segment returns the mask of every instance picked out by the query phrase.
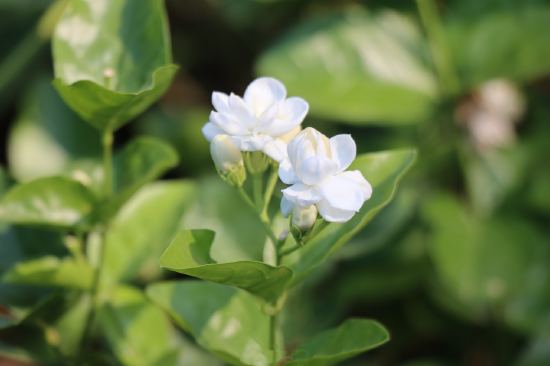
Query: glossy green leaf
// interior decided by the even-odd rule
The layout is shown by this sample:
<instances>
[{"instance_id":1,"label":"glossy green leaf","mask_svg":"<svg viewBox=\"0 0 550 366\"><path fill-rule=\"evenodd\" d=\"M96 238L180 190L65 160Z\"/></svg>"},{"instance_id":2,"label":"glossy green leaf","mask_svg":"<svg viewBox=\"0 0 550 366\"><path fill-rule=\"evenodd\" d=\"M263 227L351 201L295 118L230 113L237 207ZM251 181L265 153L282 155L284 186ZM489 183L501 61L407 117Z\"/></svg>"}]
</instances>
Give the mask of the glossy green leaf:
<instances>
[{"instance_id":1,"label":"glossy green leaf","mask_svg":"<svg viewBox=\"0 0 550 366\"><path fill-rule=\"evenodd\" d=\"M183 215L194 201L198 189L192 181L179 180L181 181L156 182L145 186L136 193L123 207L114 219L107 231L104 258L104 266L102 272L102 280L112 285L120 281L131 281L138 275L148 280L159 277L158 259L166 248L166 243L175 237L181 228L181 223Z\"/></svg>"},{"instance_id":2,"label":"glossy green leaf","mask_svg":"<svg viewBox=\"0 0 550 366\"><path fill-rule=\"evenodd\" d=\"M277 44L262 55L256 66L257 74L272 76L281 80L286 86L290 95L298 95L308 101L311 115L356 124L376 123L399 124L417 122L428 117L432 112L437 90L436 80L426 62L427 48L419 27L412 19L391 10L375 13L366 13L355 7L347 15L335 16L302 24L288 34Z\"/></svg>"},{"instance_id":3,"label":"glossy green leaf","mask_svg":"<svg viewBox=\"0 0 550 366\"><path fill-rule=\"evenodd\" d=\"M7 155L11 173L21 182L28 182L39 178L58 175L75 170L82 170L82 162L90 163L97 160L101 155L101 140L100 135L96 129L82 121L62 100L55 91L52 85L50 77L42 75L34 83L25 95L21 110L9 134Z\"/></svg>"},{"instance_id":4,"label":"glossy green leaf","mask_svg":"<svg viewBox=\"0 0 550 366\"><path fill-rule=\"evenodd\" d=\"M295 275L291 282L294 284L319 265L336 250L345 243L363 227L386 205L390 202L393 197L397 183L415 161L415 150L400 150L365 154L358 156L348 170L359 170L373 187L372 197L364 203L360 211L349 221L343 224L331 224L305 246L287 257L283 263L291 268Z\"/></svg>"},{"instance_id":5,"label":"glossy green leaf","mask_svg":"<svg viewBox=\"0 0 550 366\"><path fill-rule=\"evenodd\" d=\"M188 280L157 283L147 287L147 296L173 317L176 322L185 330L193 335L197 343L229 364L237 366L267 366L272 358L272 353L269 349L269 318L262 310L260 303L251 295L238 289L210 282Z\"/></svg>"},{"instance_id":6,"label":"glossy green leaf","mask_svg":"<svg viewBox=\"0 0 550 366\"><path fill-rule=\"evenodd\" d=\"M274 267L262 262L248 261L243 261L227 263L217 263L211 258L210 253L211 246L214 239L214 232L209 230L186 230L181 232L173 241L158 262L163 267L184 274L218 283L241 288L269 302L277 300L285 290L287 285L292 277L292 272L289 268L282 266Z\"/></svg>"},{"instance_id":7,"label":"glossy green leaf","mask_svg":"<svg viewBox=\"0 0 550 366\"><path fill-rule=\"evenodd\" d=\"M93 269L85 263L78 263L68 258L60 260L59 258L52 256L47 256L42 258L18 263L5 274L2 279L5 283L31 285L61 287L67 287L85 289L90 289L93 281Z\"/></svg>"},{"instance_id":8,"label":"glossy green leaf","mask_svg":"<svg viewBox=\"0 0 550 366\"><path fill-rule=\"evenodd\" d=\"M124 286L119 286L113 292L109 300L100 308L99 315L100 326L106 337L109 344L116 356L124 366L176 366L180 350L171 345L170 338L171 328L169 322L159 309L149 302L142 292L135 288Z\"/></svg>"},{"instance_id":9,"label":"glossy green leaf","mask_svg":"<svg viewBox=\"0 0 550 366\"><path fill-rule=\"evenodd\" d=\"M162 0L75 0L69 4L56 29L53 40L53 49L56 79L54 83L65 102L84 119L99 129L117 129L142 112L165 92L177 70L177 66L171 64L171 54L167 18ZM113 73L111 77L106 78L105 74Z\"/></svg>"},{"instance_id":10,"label":"glossy green leaf","mask_svg":"<svg viewBox=\"0 0 550 366\"><path fill-rule=\"evenodd\" d=\"M27 183L17 185L6 194L0 202L0 221L8 222L13 224L37 226L46 226L58 228L82 228L88 225L87 218L95 203L95 198L92 192L79 182L64 177L53 177L40 179Z\"/></svg>"},{"instance_id":11,"label":"glossy green leaf","mask_svg":"<svg viewBox=\"0 0 550 366\"><path fill-rule=\"evenodd\" d=\"M112 198L101 204L96 215L105 220L110 218L117 213L120 208L145 184L155 180L168 170L176 166L179 159L175 150L169 145L159 139L150 137L138 137L126 145L123 150L117 153L114 158L114 193Z\"/></svg>"},{"instance_id":12,"label":"glossy green leaf","mask_svg":"<svg viewBox=\"0 0 550 366\"><path fill-rule=\"evenodd\" d=\"M289 358L290 362L284 364L288 366L331 366L369 350L379 346L389 341L389 334L383 326L375 321L363 319L350 319L337 328L323 332L314 337L296 349Z\"/></svg>"}]
</instances>

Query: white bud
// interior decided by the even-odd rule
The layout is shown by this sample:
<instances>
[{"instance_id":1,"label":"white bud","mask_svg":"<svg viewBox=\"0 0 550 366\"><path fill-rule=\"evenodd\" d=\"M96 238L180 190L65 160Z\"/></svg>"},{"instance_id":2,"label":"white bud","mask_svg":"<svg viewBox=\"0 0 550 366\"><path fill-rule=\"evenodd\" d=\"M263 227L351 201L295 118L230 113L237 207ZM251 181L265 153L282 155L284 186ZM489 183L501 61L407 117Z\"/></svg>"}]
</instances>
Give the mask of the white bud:
<instances>
[{"instance_id":1,"label":"white bud","mask_svg":"<svg viewBox=\"0 0 550 366\"><path fill-rule=\"evenodd\" d=\"M212 140L210 148L212 158L216 166L221 177L230 185L238 187L242 186L246 177L246 172L241 151L235 147L227 135L217 135Z\"/></svg>"},{"instance_id":2,"label":"white bud","mask_svg":"<svg viewBox=\"0 0 550 366\"><path fill-rule=\"evenodd\" d=\"M289 132L283 135L278 136L278 138L282 140L287 144L302 130L302 126L300 125L298 126Z\"/></svg>"},{"instance_id":3,"label":"white bud","mask_svg":"<svg viewBox=\"0 0 550 366\"><path fill-rule=\"evenodd\" d=\"M292 225L295 226L304 233L311 229L314 225L317 218L318 211L316 205L310 205L312 206L302 207L296 206L293 211L292 221Z\"/></svg>"},{"instance_id":4,"label":"white bud","mask_svg":"<svg viewBox=\"0 0 550 366\"><path fill-rule=\"evenodd\" d=\"M211 144L210 149L213 160L217 167L221 173L225 174L232 169L238 167L239 165L243 165L243 159L241 151L236 148L231 141L227 135L218 135L213 138Z\"/></svg>"}]
</instances>

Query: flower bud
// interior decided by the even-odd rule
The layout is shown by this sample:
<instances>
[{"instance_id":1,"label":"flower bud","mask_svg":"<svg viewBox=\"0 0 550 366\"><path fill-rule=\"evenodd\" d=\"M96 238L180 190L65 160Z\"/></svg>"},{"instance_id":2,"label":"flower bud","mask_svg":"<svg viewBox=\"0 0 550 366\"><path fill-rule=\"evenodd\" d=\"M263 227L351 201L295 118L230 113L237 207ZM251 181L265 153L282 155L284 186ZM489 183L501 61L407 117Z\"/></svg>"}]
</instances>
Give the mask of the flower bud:
<instances>
[{"instance_id":1,"label":"flower bud","mask_svg":"<svg viewBox=\"0 0 550 366\"><path fill-rule=\"evenodd\" d=\"M305 233L312 229L314 225L317 218L318 211L316 205L310 205L312 206L302 207L296 206L293 211L292 222L292 226L296 226L302 233L302 235L306 235Z\"/></svg>"},{"instance_id":2,"label":"flower bud","mask_svg":"<svg viewBox=\"0 0 550 366\"><path fill-rule=\"evenodd\" d=\"M243 158L241 152L233 144L227 135L216 135L211 142L211 155L219 174L222 179L232 186L237 187L241 187L246 179L246 171L244 167Z\"/></svg>"}]
</instances>

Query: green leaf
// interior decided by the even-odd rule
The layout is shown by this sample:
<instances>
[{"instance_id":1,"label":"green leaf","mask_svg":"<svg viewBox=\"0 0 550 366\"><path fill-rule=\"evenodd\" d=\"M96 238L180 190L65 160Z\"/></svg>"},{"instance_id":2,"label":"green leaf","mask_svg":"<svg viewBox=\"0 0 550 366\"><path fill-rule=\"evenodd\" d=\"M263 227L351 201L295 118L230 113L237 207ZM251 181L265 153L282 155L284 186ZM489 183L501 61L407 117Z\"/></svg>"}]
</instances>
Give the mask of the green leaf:
<instances>
[{"instance_id":1,"label":"green leaf","mask_svg":"<svg viewBox=\"0 0 550 366\"><path fill-rule=\"evenodd\" d=\"M100 135L96 129L82 121L61 99L52 86L49 77L42 75L33 84L26 94L19 114L9 134L8 143L8 160L11 173L21 182L26 182L48 176L53 176L75 170L83 170L82 163L98 162L101 152L101 143Z\"/></svg>"},{"instance_id":2,"label":"green leaf","mask_svg":"<svg viewBox=\"0 0 550 366\"><path fill-rule=\"evenodd\" d=\"M277 44L262 55L256 66L257 74L272 76L281 80L287 87L290 95L298 95L309 102L311 116L333 119L337 121L359 124L375 123L398 124L417 122L426 118L432 113L437 92L437 85L434 75L424 60L428 52L422 33L414 21L404 15L388 10L376 13L366 13L355 7L346 14L308 22L300 25L289 33Z\"/></svg>"},{"instance_id":3,"label":"green leaf","mask_svg":"<svg viewBox=\"0 0 550 366\"><path fill-rule=\"evenodd\" d=\"M114 162L114 193L112 198L100 205L96 215L104 220L111 218L141 187L150 182L155 180L168 170L176 166L179 159L176 151L169 145L159 139L150 137L138 137L126 145L123 150L115 155Z\"/></svg>"},{"instance_id":4,"label":"green leaf","mask_svg":"<svg viewBox=\"0 0 550 366\"><path fill-rule=\"evenodd\" d=\"M207 230L186 230L181 232L173 241L160 259L159 264L167 269L191 276L244 289L252 294L270 302L277 300L285 290L292 276L292 270L283 266L274 267L262 262L244 261L217 264L210 256L210 250L215 235L213 231Z\"/></svg>"},{"instance_id":5,"label":"green leaf","mask_svg":"<svg viewBox=\"0 0 550 366\"><path fill-rule=\"evenodd\" d=\"M523 291L529 281L528 273L536 258L537 247L544 244L530 224L518 218L499 217L483 220L469 212L458 199L449 194L437 193L424 203L424 216L431 225L433 232L432 242L429 249L433 261L441 282L461 303L482 309L492 304L497 305L510 300Z\"/></svg>"},{"instance_id":6,"label":"green leaf","mask_svg":"<svg viewBox=\"0 0 550 366\"><path fill-rule=\"evenodd\" d=\"M397 183L410 167L415 159L415 150L400 150L365 154L358 156L348 170L359 170L372 186L373 190L372 197L366 201L359 212L349 221L343 224L331 224L305 246L285 258L285 265L291 268L295 275L292 280L292 284L296 283L312 270L318 266L335 251L345 243L363 227L385 206L390 202L393 197Z\"/></svg>"},{"instance_id":7,"label":"green leaf","mask_svg":"<svg viewBox=\"0 0 550 366\"><path fill-rule=\"evenodd\" d=\"M180 180L181 181L156 182L145 186L125 204L113 221L107 231L104 258L104 266L102 272L102 281L114 284L120 281L132 281L137 274L149 280L159 276L158 259L166 248L166 243L176 236L181 228L181 222L183 215L194 201L197 190L196 184L190 181Z\"/></svg>"},{"instance_id":8,"label":"green leaf","mask_svg":"<svg viewBox=\"0 0 550 366\"><path fill-rule=\"evenodd\" d=\"M177 66L171 64L171 55L168 25L163 2L159 0L75 0L70 3L56 29L53 39L53 49L56 79L54 84L64 100L72 108L84 119L99 129L117 129L142 112L154 102L165 92L177 70ZM104 73L113 73L112 77L106 78Z\"/></svg>"},{"instance_id":9,"label":"green leaf","mask_svg":"<svg viewBox=\"0 0 550 366\"><path fill-rule=\"evenodd\" d=\"M50 178L43 178L16 186L7 193L0 202L0 221L21 225L46 226L57 228L85 228L89 225L87 216L91 212L95 202L95 198L92 192L79 182L64 177L54 177Z\"/></svg>"},{"instance_id":10,"label":"green leaf","mask_svg":"<svg viewBox=\"0 0 550 366\"><path fill-rule=\"evenodd\" d=\"M171 326L166 318L159 309L149 302L142 292L135 288L124 286L119 286L114 290L110 299L100 308L99 315L100 326L106 337L109 344L116 356L124 366L176 366L180 351L173 346L170 341Z\"/></svg>"},{"instance_id":11,"label":"green leaf","mask_svg":"<svg viewBox=\"0 0 550 366\"><path fill-rule=\"evenodd\" d=\"M525 2L508 2L514 6L498 9L492 7L486 12L477 11L465 13L461 16L452 18L445 22L448 39L458 71L468 88L493 78L509 78L519 81L528 81L546 74L550 71L550 52L546 46L550 41L550 8L546 6L521 5ZM459 9L468 2L457 2ZM448 14L455 14L458 9L454 9Z\"/></svg>"},{"instance_id":12,"label":"green leaf","mask_svg":"<svg viewBox=\"0 0 550 366\"><path fill-rule=\"evenodd\" d=\"M47 256L39 259L18 263L4 275L2 279L5 283L31 285L43 286L64 287L87 289L92 288L93 276L93 269L85 263L78 263L68 258L62 259L52 256Z\"/></svg>"},{"instance_id":13,"label":"green leaf","mask_svg":"<svg viewBox=\"0 0 550 366\"><path fill-rule=\"evenodd\" d=\"M337 328L320 333L301 346L297 348L289 358L291 361L284 364L287 366L331 366L369 350L379 346L389 341L389 334L383 326L375 321L363 319L350 319Z\"/></svg>"},{"instance_id":14,"label":"green leaf","mask_svg":"<svg viewBox=\"0 0 550 366\"><path fill-rule=\"evenodd\" d=\"M229 364L239 366L267 366L272 359L272 353L269 349L269 317L263 312L260 304L254 297L243 291L223 285L201 281L186 280L157 283L149 286L146 291L149 298L172 316L181 327L193 335L197 343Z\"/></svg>"}]
</instances>

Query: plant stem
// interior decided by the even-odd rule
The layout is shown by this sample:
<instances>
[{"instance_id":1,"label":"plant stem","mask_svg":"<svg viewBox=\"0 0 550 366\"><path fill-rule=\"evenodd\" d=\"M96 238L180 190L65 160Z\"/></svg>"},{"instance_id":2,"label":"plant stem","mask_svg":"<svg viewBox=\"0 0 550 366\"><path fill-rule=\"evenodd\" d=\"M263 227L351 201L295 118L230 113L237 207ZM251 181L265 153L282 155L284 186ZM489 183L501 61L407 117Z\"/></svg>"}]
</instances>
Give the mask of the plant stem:
<instances>
[{"instance_id":1,"label":"plant stem","mask_svg":"<svg viewBox=\"0 0 550 366\"><path fill-rule=\"evenodd\" d=\"M310 241L317 235L325 229L325 228L331 223L324 220L321 220L315 227L312 233L304 238L303 243L305 244Z\"/></svg>"},{"instance_id":2,"label":"plant stem","mask_svg":"<svg viewBox=\"0 0 550 366\"><path fill-rule=\"evenodd\" d=\"M103 144L104 152L103 157L104 179L104 185L103 190L104 198L108 198L112 195L113 187L113 167L112 158L113 136L113 132L109 129L105 129L103 136Z\"/></svg>"},{"instance_id":3,"label":"plant stem","mask_svg":"<svg viewBox=\"0 0 550 366\"><path fill-rule=\"evenodd\" d=\"M91 341L92 331L97 311L101 303L99 294L100 280L104 259L106 235L106 227L103 228L102 239L99 244L97 261L94 272L94 276L91 290L92 306L88 315L85 325L81 347L83 350ZM102 140L103 144L103 154L104 182L103 191L104 199L111 197L113 190L113 164L112 159L113 137L113 131L110 129L105 129Z\"/></svg>"},{"instance_id":4,"label":"plant stem","mask_svg":"<svg viewBox=\"0 0 550 366\"><path fill-rule=\"evenodd\" d=\"M264 210L267 210L268 207L273 194L274 189L278 180L278 164L273 164L271 168L271 171L267 181L266 190L264 194Z\"/></svg>"},{"instance_id":5,"label":"plant stem","mask_svg":"<svg viewBox=\"0 0 550 366\"><path fill-rule=\"evenodd\" d=\"M289 248L282 251L278 254L278 257L281 258L303 247L303 245L300 245L298 244L294 246Z\"/></svg>"},{"instance_id":6,"label":"plant stem","mask_svg":"<svg viewBox=\"0 0 550 366\"><path fill-rule=\"evenodd\" d=\"M434 0L416 0L421 19L427 34L432 55L439 78L441 88L443 93L447 95L453 95L457 93L460 87L458 78L456 74L450 53L446 43L443 26Z\"/></svg>"},{"instance_id":7,"label":"plant stem","mask_svg":"<svg viewBox=\"0 0 550 366\"><path fill-rule=\"evenodd\" d=\"M263 211L263 207L262 188L262 174L257 173L252 175L253 179L253 193L255 205L257 211L260 215Z\"/></svg>"},{"instance_id":8,"label":"plant stem","mask_svg":"<svg viewBox=\"0 0 550 366\"><path fill-rule=\"evenodd\" d=\"M241 197L245 202L245 203L253 209L256 210L256 207L253 201L252 200L244 190L242 187L238 187L237 190Z\"/></svg>"},{"instance_id":9,"label":"plant stem","mask_svg":"<svg viewBox=\"0 0 550 366\"><path fill-rule=\"evenodd\" d=\"M277 355L277 347L278 349L277 340L278 318L278 313L276 313L270 316L270 347L273 351L273 361L272 365L275 366L277 365L278 358Z\"/></svg>"}]
</instances>

